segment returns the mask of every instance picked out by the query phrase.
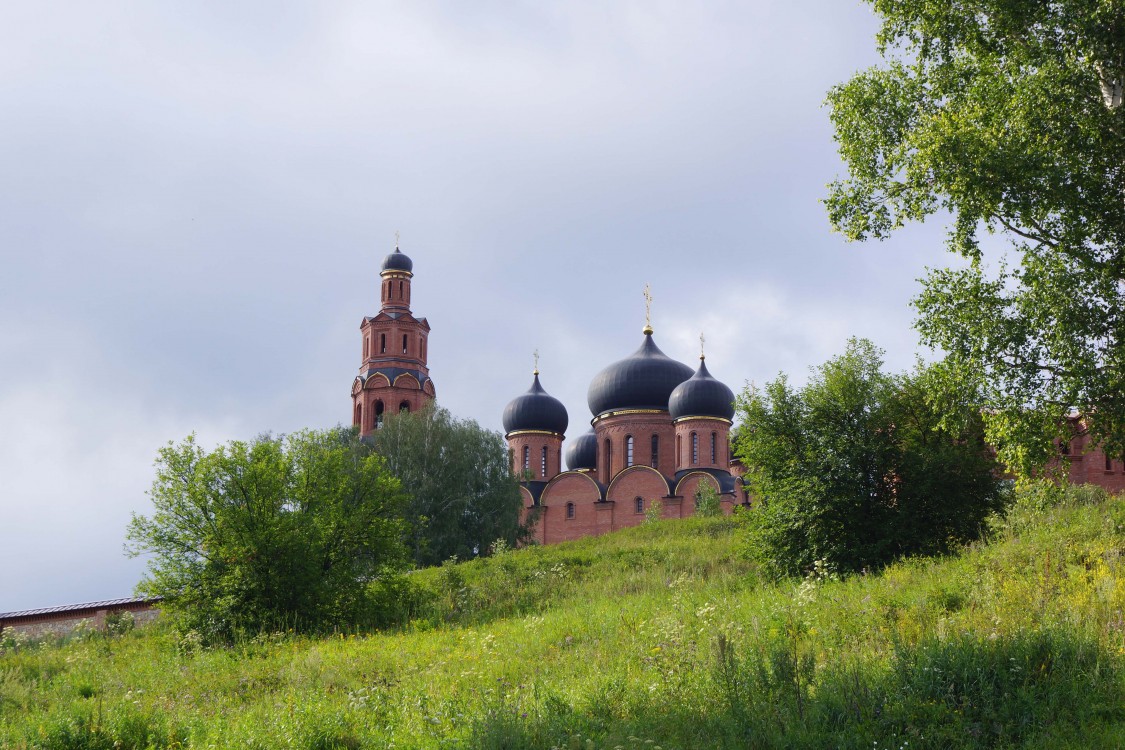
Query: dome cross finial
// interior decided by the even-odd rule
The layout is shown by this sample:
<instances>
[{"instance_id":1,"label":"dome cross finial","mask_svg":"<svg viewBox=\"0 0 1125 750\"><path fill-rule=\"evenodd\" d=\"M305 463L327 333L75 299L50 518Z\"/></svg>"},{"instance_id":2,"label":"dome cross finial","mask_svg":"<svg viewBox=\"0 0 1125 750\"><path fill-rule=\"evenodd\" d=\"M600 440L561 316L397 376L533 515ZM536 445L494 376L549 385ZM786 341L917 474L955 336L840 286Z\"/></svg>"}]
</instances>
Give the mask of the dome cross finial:
<instances>
[{"instance_id":1,"label":"dome cross finial","mask_svg":"<svg viewBox=\"0 0 1125 750\"><path fill-rule=\"evenodd\" d=\"M646 283L643 291L643 295L645 300L645 316L646 322L643 331L644 335L650 335L653 333L653 329L651 325L651 304L653 300L653 297L650 290L650 285Z\"/></svg>"},{"instance_id":2,"label":"dome cross finial","mask_svg":"<svg viewBox=\"0 0 1125 750\"><path fill-rule=\"evenodd\" d=\"M705 341L705 336L702 331L699 337L700 343L700 359L705 361L705 353L704 349Z\"/></svg>"},{"instance_id":3,"label":"dome cross finial","mask_svg":"<svg viewBox=\"0 0 1125 750\"><path fill-rule=\"evenodd\" d=\"M534 364L534 368L533 372L534 376L539 374L539 369L538 365L539 361L539 354L538 349L535 349L533 353Z\"/></svg>"},{"instance_id":4,"label":"dome cross finial","mask_svg":"<svg viewBox=\"0 0 1125 750\"><path fill-rule=\"evenodd\" d=\"M397 252L399 250L400 242L400 233L397 229L395 232L395 248Z\"/></svg>"}]
</instances>

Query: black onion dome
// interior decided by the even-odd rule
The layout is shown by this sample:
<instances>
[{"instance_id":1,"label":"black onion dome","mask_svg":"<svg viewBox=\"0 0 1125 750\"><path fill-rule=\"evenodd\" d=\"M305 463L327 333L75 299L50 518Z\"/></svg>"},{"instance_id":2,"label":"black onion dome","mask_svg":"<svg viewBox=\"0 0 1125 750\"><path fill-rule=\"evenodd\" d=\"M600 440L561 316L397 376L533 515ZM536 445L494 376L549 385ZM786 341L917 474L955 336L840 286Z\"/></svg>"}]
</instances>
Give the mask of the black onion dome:
<instances>
[{"instance_id":1,"label":"black onion dome","mask_svg":"<svg viewBox=\"0 0 1125 750\"><path fill-rule=\"evenodd\" d=\"M396 247L394 252L386 256L382 264L382 271L397 271L412 272L413 264L411 259Z\"/></svg>"},{"instance_id":2,"label":"black onion dome","mask_svg":"<svg viewBox=\"0 0 1125 750\"><path fill-rule=\"evenodd\" d=\"M719 417L732 421L734 414L734 395L730 388L710 375L704 362L701 358L700 368L693 376L676 387L671 394L669 401L669 414L674 419L693 416L704 417Z\"/></svg>"},{"instance_id":3,"label":"black onion dome","mask_svg":"<svg viewBox=\"0 0 1125 750\"><path fill-rule=\"evenodd\" d=\"M567 448L565 457L568 470L596 469L597 445L597 439L595 433L592 429L574 440Z\"/></svg>"},{"instance_id":4,"label":"black onion dome","mask_svg":"<svg viewBox=\"0 0 1125 750\"><path fill-rule=\"evenodd\" d=\"M595 376L588 390L588 403L592 414L596 416L609 411L628 409L667 409L670 395L677 385L691 377L692 372L689 367L668 357L657 347L650 333L646 330L645 338L640 348L631 356L610 365Z\"/></svg>"},{"instance_id":5,"label":"black onion dome","mask_svg":"<svg viewBox=\"0 0 1125 750\"><path fill-rule=\"evenodd\" d=\"M542 387L539 381L538 373L535 373L532 385L528 391L511 401L505 408L502 420L506 433L525 430L545 431L563 434L568 426L568 414L563 404L557 399L549 395Z\"/></svg>"}]
</instances>

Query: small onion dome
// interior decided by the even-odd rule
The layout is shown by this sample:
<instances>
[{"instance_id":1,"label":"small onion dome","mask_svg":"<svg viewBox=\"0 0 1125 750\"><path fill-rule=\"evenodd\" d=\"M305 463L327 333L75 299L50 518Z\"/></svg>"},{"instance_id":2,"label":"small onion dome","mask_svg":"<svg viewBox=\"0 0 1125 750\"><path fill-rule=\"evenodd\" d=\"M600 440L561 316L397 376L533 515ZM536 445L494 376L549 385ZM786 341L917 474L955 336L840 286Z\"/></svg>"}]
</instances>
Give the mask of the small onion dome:
<instances>
[{"instance_id":1,"label":"small onion dome","mask_svg":"<svg viewBox=\"0 0 1125 750\"><path fill-rule=\"evenodd\" d=\"M595 433L592 429L574 440L567 448L565 457L567 466L569 470L596 469L597 441Z\"/></svg>"},{"instance_id":2,"label":"small onion dome","mask_svg":"<svg viewBox=\"0 0 1125 750\"><path fill-rule=\"evenodd\" d=\"M651 334L651 328L646 326L644 340L640 348L632 355L608 366L595 376L588 390L588 405L593 415L597 416L610 411L629 409L646 409L667 410L670 395L677 385L691 377L692 372L689 367L668 357L656 345Z\"/></svg>"},{"instance_id":3,"label":"small onion dome","mask_svg":"<svg viewBox=\"0 0 1125 750\"><path fill-rule=\"evenodd\" d=\"M717 417L732 421L734 414L734 395L730 388L712 377L706 367L705 360L701 357L700 367L693 376L676 387L671 394L669 401L669 413L674 420L686 417Z\"/></svg>"},{"instance_id":4,"label":"small onion dome","mask_svg":"<svg viewBox=\"0 0 1125 750\"><path fill-rule=\"evenodd\" d=\"M529 430L549 432L563 434L568 426L568 415L563 403L550 395L542 388L537 371L530 389L510 402L505 408L502 420L506 433Z\"/></svg>"},{"instance_id":5,"label":"small onion dome","mask_svg":"<svg viewBox=\"0 0 1125 750\"><path fill-rule=\"evenodd\" d=\"M397 246L394 252L386 256L382 264L382 272L393 271L400 271L412 273L413 262L406 254L402 253Z\"/></svg>"}]
</instances>

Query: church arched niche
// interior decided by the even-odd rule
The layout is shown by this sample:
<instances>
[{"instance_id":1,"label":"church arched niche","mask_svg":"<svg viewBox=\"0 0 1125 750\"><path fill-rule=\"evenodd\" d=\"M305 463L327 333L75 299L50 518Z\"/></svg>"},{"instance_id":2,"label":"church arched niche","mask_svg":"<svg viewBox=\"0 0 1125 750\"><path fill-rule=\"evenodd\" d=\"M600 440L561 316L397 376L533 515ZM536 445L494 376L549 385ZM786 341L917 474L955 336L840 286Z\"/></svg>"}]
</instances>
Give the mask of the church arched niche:
<instances>
[{"instance_id":1,"label":"church arched niche","mask_svg":"<svg viewBox=\"0 0 1125 750\"><path fill-rule=\"evenodd\" d=\"M390 386L390 381L384 373L376 372L369 377L364 385L365 390L371 390Z\"/></svg>"},{"instance_id":2,"label":"church arched niche","mask_svg":"<svg viewBox=\"0 0 1125 750\"><path fill-rule=\"evenodd\" d=\"M668 497L670 488L667 479L654 468L639 464L624 469L615 476L608 486L606 493L607 500L621 501L621 507L631 507L635 497L640 496L649 501Z\"/></svg>"},{"instance_id":3,"label":"church arched niche","mask_svg":"<svg viewBox=\"0 0 1125 750\"><path fill-rule=\"evenodd\" d=\"M409 373L402 373L393 380L393 386L401 388L418 389L422 388L419 382L414 376Z\"/></svg>"}]
</instances>

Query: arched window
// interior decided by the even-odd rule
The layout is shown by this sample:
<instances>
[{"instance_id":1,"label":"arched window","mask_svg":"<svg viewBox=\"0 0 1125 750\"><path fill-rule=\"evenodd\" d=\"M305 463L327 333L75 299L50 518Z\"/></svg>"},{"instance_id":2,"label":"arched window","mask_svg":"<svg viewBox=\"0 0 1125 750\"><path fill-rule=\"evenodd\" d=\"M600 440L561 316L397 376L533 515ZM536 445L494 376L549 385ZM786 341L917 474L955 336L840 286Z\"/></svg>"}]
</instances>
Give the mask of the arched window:
<instances>
[{"instance_id":1,"label":"arched window","mask_svg":"<svg viewBox=\"0 0 1125 750\"><path fill-rule=\"evenodd\" d=\"M712 431L711 436L710 451L711 457L710 461L712 465L717 463L717 433Z\"/></svg>"},{"instance_id":2,"label":"arched window","mask_svg":"<svg viewBox=\"0 0 1125 750\"><path fill-rule=\"evenodd\" d=\"M385 354L386 352L386 333L381 333L380 336L380 353Z\"/></svg>"},{"instance_id":3,"label":"arched window","mask_svg":"<svg viewBox=\"0 0 1125 750\"><path fill-rule=\"evenodd\" d=\"M408 353L408 334L403 334L402 341L402 352L404 355Z\"/></svg>"},{"instance_id":4,"label":"arched window","mask_svg":"<svg viewBox=\"0 0 1125 750\"><path fill-rule=\"evenodd\" d=\"M523 451L523 468L525 471L530 470L530 449L528 446L524 446Z\"/></svg>"},{"instance_id":5,"label":"arched window","mask_svg":"<svg viewBox=\"0 0 1125 750\"><path fill-rule=\"evenodd\" d=\"M369 337L364 337L363 346L363 355L364 359L368 358L369 354L369 347L370 341Z\"/></svg>"},{"instance_id":6,"label":"arched window","mask_svg":"<svg viewBox=\"0 0 1125 750\"><path fill-rule=\"evenodd\" d=\"M1111 456L1105 455L1105 471L1112 471L1113 468Z\"/></svg>"},{"instance_id":7,"label":"arched window","mask_svg":"<svg viewBox=\"0 0 1125 750\"><path fill-rule=\"evenodd\" d=\"M676 448L677 450L677 462L683 461L682 435L676 435L677 444Z\"/></svg>"},{"instance_id":8,"label":"arched window","mask_svg":"<svg viewBox=\"0 0 1125 750\"><path fill-rule=\"evenodd\" d=\"M634 512L637 514L643 514L645 510L644 505L644 498L639 496L634 498Z\"/></svg>"},{"instance_id":9,"label":"arched window","mask_svg":"<svg viewBox=\"0 0 1125 750\"><path fill-rule=\"evenodd\" d=\"M575 519L575 504L572 502L567 502L566 507L566 519Z\"/></svg>"},{"instance_id":10,"label":"arched window","mask_svg":"<svg viewBox=\"0 0 1125 750\"><path fill-rule=\"evenodd\" d=\"M399 298L402 299L404 298L404 286L403 281L399 281Z\"/></svg>"},{"instance_id":11,"label":"arched window","mask_svg":"<svg viewBox=\"0 0 1125 750\"><path fill-rule=\"evenodd\" d=\"M401 413L408 413L410 410L410 406L409 402L405 400L400 403L399 408Z\"/></svg>"},{"instance_id":12,"label":"arched window","mask_svg":"<svg viewBox=\"0 0 1125 750\"><path fill-rule=\"evenodd\" d=\"M651 440L651 466L655 468L658 466L659 458L659 437L657 434L653 434Z\"/></svg>"},{"instance_id":13,"label":"arched window","mask_svg":"<svg viewBox=\"0 0 1125 750\"><path fill-rule=\"evenodd\" d=\"M375 404L375 412L373 425L375 429L380 429L383 425L384 409L384 405L381 400L377 400Z\"/></svg>"},{"instance_id":14,"label":"arched window","mask_svg":"<svg viewBox=\"0 0 1125 750\"><path fill-rule=\"evenodd\" d=\"M419 336L418 343L418 351L420 359L425 357L424 347L425 340L422 336Z\"/></svg>"},{"instance_id":15,"label":"arched window","mask_svg":"<svg viewBox=\"0 0 1125 750\"><path fill-rule=\"evenodd\" d=\"M629 467L633 465L634 457L634 439L632 435L626 436L625 445L626 454L625 459L625 466Z\"/></svg>"},{"instance_id":16,"label":"arched window","mask_svg":"<svg viewBox=\"0 0 1125 750\"><path fill-rule=\"evenodd\" d=\"M698 464L698 437L697 433L693 432L691 434L691 464L694 465Z\"/></svg>"},{"instance_id":17,"label":"arched window","mask_svg":"<svg viewBox=\"0 0 1125 750\"><path fill-rule=\"evenodd\" d=\"M545 478L547 475L547 447L543 445L541 452L541 478Z\"/></svg>"},{"instance_id":18,"label":"arched window","mask_svg":"<svg viewBox=\"0 0 1125 750\"><path fill-rule=\"evenodd\" d=\"M354 417L354 421L353 423L357 426L362 426L362 404L357 404Z\"/></svg>"},{"instance_id":19,"label":"arched window","mask_svg":"<svg viewBox=\"0 0 1125 750\"><path fill-rule=\"evenodd\" d=\"M560 447L557 451L557 466L560 472L562 471L562 452Z\"/></svg>"},{"instance_id":20,"label":"arched window","mask_svg":"<svg viewBox=\"0 0 1125 750\"><path fill-rule=\"evenodd\" d=\"M610 440L607 438L604 442L604 453L606 477L610 476L611 470L611 462L612 452Z\"/></svg>"}]
</instances>

